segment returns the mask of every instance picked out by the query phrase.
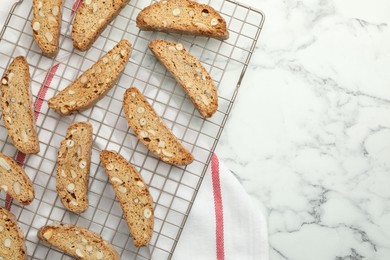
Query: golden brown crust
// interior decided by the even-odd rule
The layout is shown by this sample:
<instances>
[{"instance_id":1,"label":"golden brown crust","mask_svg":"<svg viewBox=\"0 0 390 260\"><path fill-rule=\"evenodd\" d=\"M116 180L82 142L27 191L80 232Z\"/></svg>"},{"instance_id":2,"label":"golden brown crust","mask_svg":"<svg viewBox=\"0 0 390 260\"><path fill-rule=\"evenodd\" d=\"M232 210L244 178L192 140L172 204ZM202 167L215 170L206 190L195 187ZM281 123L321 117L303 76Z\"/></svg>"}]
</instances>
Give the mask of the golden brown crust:
<instances>
[{"instance_id":1,"label":"golden brown crust","mask_svg":"<svg viewBox=\"0 0 390 260\"><path fill-rule=\"evenodd\" d=\"M150 42L149 47L152 52L175 78L182 86L202 116L207 118L212 116L218 110L218 97L217 90L214 83L209 74L196 57L192 56L179 42L178 44L163 40L155 40Z\"/></svg>"},{"instance_id":2,"label":"golden brown crust","mask_svg":"<svg viewBox=\"0 0 390 260\"><path fill-rule=\"evenodd\" d=\"M148 189L141 176L132 165L123 158L119 153L105 150L101 152L100 157L101 161L112 184L116 195L121 205L125 219L129 227L132 236L134 240L134 245L139 247L147 245L153 233L154 220L153 201Z\"/></svg>"},{"instance_id":3,"label":"golden brown crust","mask_svg":"<svg viewBox=\"0 0 390 260\"><path fill-rule=\"evenodd\" d=\"M223 18L215 9L208 5L202 4L189 0L162 0L143 9L138 15L136 21L137 25L141 30L152 31L160 31L178 33L204 36L211 37L223 40L228 39L229 35L225 21Z\"/></svg>"},{"instance_id":4,"label":"golden brown crust","mask_svg":"<svg viewBox=\"0 0 390 260\"><path fill-rule=\"evenodd\" d=\"M43 54L49 57L54 57L58 53L59 47L60 30L61 28L62 16L63 0L33 0L33 17L31 23L32 30L34 39L41 50Z\"/></svg>"},{"instance_id":5,"label":"golden brown crust","mask_svg":"<svg viewBox=\"0 0 390 260\"><path fill-rule=\"evenodd\" d=\"M98 234L83 227L71 225L72 224L57 223L44 226L39 229L38 233L38 237L42 240L60 249L69 255L78 259L92 260L101 259L105 259L120 260L120 257L111 244L106 241Z\"/></svg>"},{"instance_id":6,"label":"golden brown crust","mask_svg":"<svg viewBox=\"0 0 390 260\"><path fill-rule=\"evenodd\" d=\"M161 119L157 114L138 89L134 87L131 87L125 92L123 102L123 108L128 124L142 143L153 153L166 163L177 165L187 165L193 161L193 157L191 153L185 149L173 134L165 125Z\"/></svg>"},{"instance_id":7,"label":"golden brown crust","mask_svg":"<svg viewBox=\"0 0 390 260\"><path fill-rule=\"evenodd\" d=\"M39 152L39 142L35 127L35 120L32 105L32 100L30 86L29 66L26 60L23 56L18 56L13 60L8 69L4 74L1 80L2 102L2 109L4 124L13 143L17 149L26 154L37 153Z\"/></svg>"},{"instance_id":8,"label":"golden brown crust","mask_svg":"<svg viewBox=\"0 0 390 260\"><path fill-rule=\"evenodd\" d=\"M92 125L87 122L77 122L68 127L65 140L61 142L57 157L58 157L58 164L56 173L56 190L61 200L65 207L74 212L82 212L86 210L88 206L88 198L87 194L91 160L92 138Z\"/></svg>"},{"instance_id":9,"label":"golden brown crust","mask_svg":"<svg viewBox=\"0 0 390 260\"><path fill-rule=\"evenodd\" d=\"M131 44L126 40L121 40L116 46L101 58L89 69L81 75L72 83L48 101L48 105L62 115L67 115L90 108L92 106L99 100L104 97L107 92L112 88L120 76L124 69L130 56L131 50Z\"/></svg>"},{"instance_id":10,"label":"golden brown crust","mask_svg":"<svg viewBox=\"0 0 390 260\"><path fill-rule=\"evenodd\" d=\"M130 0L113 0L109 1L105 0L84 0L82 5L78 9L76 13L73 25L72 34L72 40L75 48L84 51L88 50L99 36L104 30L107 26L119 13L125 6Z\"/></svg>"},{"instance_id":11,"label":"golden brown crust","mask_svg":"<svg viewBox=\"0 0 390 260\"><path fill-rule=\"evenodd\" d=\"M22 231L18 225L15 217L12 213L4 208L0 207L0 230L1 228L0 237L0 257L5 260L5 259L10 260L27 260L27 255L24 235Z\"/></svg>"}]
</instances>

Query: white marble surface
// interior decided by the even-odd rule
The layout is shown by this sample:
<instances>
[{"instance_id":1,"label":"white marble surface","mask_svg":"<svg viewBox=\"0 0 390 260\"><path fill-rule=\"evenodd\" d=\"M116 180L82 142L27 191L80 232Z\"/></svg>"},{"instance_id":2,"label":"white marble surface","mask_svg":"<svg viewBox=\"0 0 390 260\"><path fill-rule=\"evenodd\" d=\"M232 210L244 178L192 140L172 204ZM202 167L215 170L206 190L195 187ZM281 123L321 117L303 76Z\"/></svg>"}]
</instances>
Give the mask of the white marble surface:
<instances>
[{"instance_id":1,"label":"white marble surface","mask_svg":"<svg viewBox=\"0 0 390 260\"><path fill-rule=\"evenodd\" d=\"M226 128L217 149L218 155L238 177L248 192L267 216L269 221L271 260L386 259L390 259L390 62L390 1L336 0L287 1L283 0L239 0L265 12L266 20L260 39Z\"/></svg>"}]
</instances>

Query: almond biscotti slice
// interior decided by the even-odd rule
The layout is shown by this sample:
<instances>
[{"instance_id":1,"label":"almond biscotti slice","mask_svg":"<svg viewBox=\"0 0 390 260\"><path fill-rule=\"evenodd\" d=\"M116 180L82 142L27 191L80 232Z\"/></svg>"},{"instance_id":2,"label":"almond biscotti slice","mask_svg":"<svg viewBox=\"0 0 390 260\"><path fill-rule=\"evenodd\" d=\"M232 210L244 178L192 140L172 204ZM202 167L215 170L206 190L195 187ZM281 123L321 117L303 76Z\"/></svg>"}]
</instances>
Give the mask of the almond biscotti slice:
<instances>
[{"instance_id":1,"label":"almond biscotti slice","mask_svg":"<svg viewBox=\"0 0 390 260\"><path fill-rule=\"evenodd\" d=\"M31 203L34 198L34 188L32 182L28 176L22 168L11 158L0 152L0 188L9 194L13 198L23 205L27 205Z\"/></svg>"},{"instance_id":2,"label":"almond biscotti slice","mask_svg":"<svg viewBox=\"0 0 390 260\"><path fill-rule=\"evenodd\" d=\"M61 142L57 157L58 157L58 164L56 172L56 190L62 202L66 208L74 212L82 212L86 210L88 206L88 198L87 194L91 160L92 136L93 133L91 124L87 122L77 122L68 127L65 140Z\"/></svg>"},{"instance_id":3,"label":"almond biscotti slice","mask_svg":"<svg viewBox=\"0 0 390 260\"><path fill-rule=\"evenodd\" d=\"M38 233L38 237L42 240L58 248L67 254L78 259L92 260L101 259L120 260L120 257L112 245L106 241L98 234L83 227L62 223L56 223L44 226L39 229Z\"/></svg>"},{"instance_id":4,"label":"almond biscotti slice","mask_svg":"<svg viewBox=\"0 0 390 260\"><path fill-rule=\"evenodd\" d=\"M181 43L175 43L163 40L155 40L150 42L149 47L153 53L182 86L202 116L207 118L212 116L218 110L218 97L217 90L214 83L209 74L200 62L185 49Z\"/></svg>"},{"instance_id":5,"label":"almond biscotti slice","mask_svg":"<svg viewBox=\"0 0 390 260\"><path fill-rule=\"evenodd\" d=\"M60 32L62 17L63 0L33 0L32 6L33 10L33 17L31 22L31 26L33 30L33 35L34 39L42 51L43 54L49 57L54 57L58 53L59 45Z\"/></svg>"},{"instance_id":6,"label":"almond biscotti slice","mask_svg":"<svg viewBox=\"0 0 390 260\"><path fill-rule=\"evenodd\" d=\"M161 119L139 90L135 87L131 87L124 93L123 108L128 124L142 143L153 153L166 163L177 165L187 165L193 161L193 157L191 153L185 149L173 134L165 125Z\"/></svg>"},{"instance_id":7,"label":"almond biscotti slice","mask_svg":"<svg viewBox=\"0 0 390 260\"><path fill-rule=\"evenodd\" d=\"M0 259L7 260L27 260L27 255L24 235L22 231L18 225L15 216L11 212L4 208L0 207Z\"/></svg>"},{"instance_id":8,"label":"almond biscotti slice","mask_svg":"<svg viewBox=\"0 0 390 260\"><path fill-rule=\"evenodd\" d=\"M109 1L105 0L84 0L82 5L78 9L76 13L73 25L72 34L72 38L74 47L82 51L88 50L103 31L106 27L119 13L125 6L130 0L113 0Z\"/></svg>"},{"instance_id":9,"label":"almond biscotti slice","mask_svg":"<svg viewBox=\"0 0 390 260\"><path fill-rule=\"evenodd\" d=\"M142 30L151 31L160 31L178 33L204 36L211 37L223 40L227 39L229 35L225 21L219 13L209 5L202 4L189 0L162 0L143 9L138 15L136 21L137 26Z\"/></svg>"},{"instance_id":10,"label":"almond biscotti slice","mask_svg":"<svg viewBox=\"0 0 390 260\"><path fill-rule=\"evenodd\" d=\"M147 245L152 235L153 231L154 220L153 201L148 189L141 176L131 164L117 152L104 150L100 154L100 159L105 170L113 186L116 195L121 205L125 219L129 227L131 235L134 240L134 245L139 247Z\"/></svg>"},{"instance_id":11,"label":"almond biscotti slice","mask_svg":"<svg viewBox=\"0 0 390 260\"><path fill-rule=\"evenodd\" d=\"M51 98L48 102L49 107L54 108L59 113L63 115L68 115L75 112L87 109L95 104L99 99L103 98L108 91L113 87L123 71L129 58L131 50L131 44L126 40L121 40L115 47L102 57L89 69L79 76L76 80L55 96Z\"/></svg>"},{"instance_id":12,"label":"almond biscotti slice","mask_svg":"<svg viewBox=\"0 0 390 260\"><path fill-rule=\"evenodd\" d=\"M8 69L3 76L1 82L1 101L4 124L13 143L17 149L26 154L37 153L39 152L39 143L37 133L35 127L35 120L32 105L32 100L30 86L29 66L25 58L20 55L13 60Z\"/></svg>"}]
</instances>

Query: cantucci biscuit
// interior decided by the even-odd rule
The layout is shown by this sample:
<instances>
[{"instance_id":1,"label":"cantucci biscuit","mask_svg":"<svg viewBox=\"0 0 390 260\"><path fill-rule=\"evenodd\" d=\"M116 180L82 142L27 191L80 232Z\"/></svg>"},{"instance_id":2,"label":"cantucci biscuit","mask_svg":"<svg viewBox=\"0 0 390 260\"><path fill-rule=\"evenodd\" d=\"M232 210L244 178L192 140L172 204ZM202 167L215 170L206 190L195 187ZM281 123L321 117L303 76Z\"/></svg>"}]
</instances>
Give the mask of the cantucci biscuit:
<instances>
[{"instance_id":1,"label":"cantucci biscuit","mask_svg":"<svg viewBox=\"0 0 390 260\"><path fill-rule=\"evenodd\" d=\"M0 188L9 194L13 198L20 203L24 205L30 204L34 198L34 188L32 183L30 179L23 169L18 165L16 161L2 153L0 153Z\"/></svg>"},{"instance_id":2,"label":"cantucci biscuit","mask_svg":"<svg viewBox=\"0 0 390 260\"><path fill-rule=\"evenodd\" d=\"M229 36L225 20L223 18L215 9L208 5L202 4L189 0L162 0L147 7L138 14L136 21L137 26L142 30L153 31L160 31L178 33L212 37L223 40L228 38Z\"/></svg>"},{"instance_id":3,"label":"cantucci biscuit","mask_svg":"<svg viewBox=\"0 0 390 260\"><path fill-rule=\"evenodd\" d=\"M74 47L82 51L89 49L106 27L118 14L121 10L130 0L115 0L111 1L101 0L84 0L76 12L72 30L72 38Z\"/></svg>"},{"instance_id":4,"label":"cantucci biscuit","mask_svg":"<svg viewBox=\"0 0 390 260\"><path fill-rule=\"evenodd\" d=\"M53 224L44 226L39 229L38 233L38 237L45 242L50 244L65 252L67 254L78 259L91 260L101 260L105 259L116 260L120 260L120 257L112 245L106 241L98 234L83 227L62 223L55 223Z\"/></svg>"},{"instance_id":5,"label":"cantucci biscuit","mask_svg":"<svg viewBox=\"0 0 390 260\"><path fill-rule=\"evenodd\" d=\"M1 101L4 124L13 143L18 150L26 154L37 153L39 152L39 143L37 133L35 127L35 120L32 105L32 100L30 86L29 66L25 58L20 55L13 60L8 69L3 76L1 80L1 90L2 92Z\"/></svg>"},{"instance_id":6,"label":"cantucci biscuit","mask_svg":"<svg viewBox=\"0 0 390 260\"><path fill-rule=\"evenodd\" d=\"M87 194L91 160L92 136L92 125L87 122L77 122L68 127L65 140L61 142L57 157L58 157L58 164L56 173L56 190L61 200L65 207L74 212L82 212L86 210L88 206L88 198Z\"/></svg>"},{"instance_id":7,"label":"cantucci biscuit","mask_svg":"<svg viewBox=\"0 0 390 260\"><path fill-rule=\"evenodd\" d=\"M113 186L116 195L121 205L125 219L129 227L131 235L134 240L134 245L139 247L147 245L152 235L154 222L153 200L141 176L132 165L128 162L117 152L103 150L100 155L100 159Z\"/></svg>"},{"instance_id":8,"label":"cantucci biscuit","mask_svg":"<svg viewBox=\"0 0 390 260\"><path fill-rule=\"evenodd\" d=\"M32 6L33 10L33 17L31 22L31 26L33 31L33 35L34 39L45 56L54 57L58 53L59 45L60 31L62 19L63 0L33 0Z\"/></svg>"},{"instance_id":9,"label":"cantucci biscuit","mask_svg":"<svg viewBox=\"0 0 390 260\"><path fill-rule=\"evenodd\" d=\"M216 87L209 74L200 62L185 49L181 43L175 43L163 40L155 40L150 42L149 47L153 53L182 86L202 116L207 118L212 116L218 110L218 96Z\"/></svg>"},{"instance_id":10,"label":"cantucci biscuit","mask_svg":"<svg viewBox=\"0 0 390 260\"><path fill-rule=\"evenodd\" d=\"M113 87L123 71L129 58L131 50L131 44L126 40L121 40L115 47L102 57L89 69L81 75L72 83L48 101L48 105L62 115L66 115L87 109L95 104L99 99L103 98L108 91Z\"/></svg>"},{"instance_id":11,"label":"cantucci biscuit","mask_svg":"<svg viewBox=\"0 0 390 260\"><path fill-rule=\"evenodd\" d=\"M17 224L15 216L5 208L0 207L0 260L27 260L27 254L26 250L25 239L22 231Z\"/></svg>"},{"instance_id":12,"label":"cantucci biscuit","mask_svg":"<svg viewBox=\"0 0 390 260\"><path fill-rule=\"evenodd\" d=\"M166 126L139 90L135 87L131 87L125 92L123 102L123 108L128 124L142 143L153 153L165 162L176 165L187 165L193 161L193 157L191 153L185 149L173 134Z\"/></svg>"}]
</instances>

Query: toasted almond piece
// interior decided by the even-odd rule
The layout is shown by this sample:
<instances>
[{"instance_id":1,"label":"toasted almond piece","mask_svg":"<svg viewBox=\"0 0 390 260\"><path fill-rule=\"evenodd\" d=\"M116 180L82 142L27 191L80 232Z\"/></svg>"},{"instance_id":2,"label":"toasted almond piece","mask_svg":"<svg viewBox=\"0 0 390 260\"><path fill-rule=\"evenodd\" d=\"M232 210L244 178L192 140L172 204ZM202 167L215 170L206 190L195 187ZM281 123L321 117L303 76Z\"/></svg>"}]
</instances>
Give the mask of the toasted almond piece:
<instances>
[{"instance_id":1,"label":"toasted almond piece","mask_svg":"<svg viewBox=\"0 0 390 260\"><path fill-rule=\"evenodd\" d=\"M84 256L79 248L77 248L75 252L78 257L84 257Z\"/></svg>"},{"instance_id":2,"label":"toasted almond piece","mask_svg":"<svg viewBox=\"0 0 390 260\"><path fill-rule=\"evenodd\" d=\"M52 10L52 14L55 16L57 16L59 13L59 6L55 5L56 6L53 6L51 10Z\"/></svg>"},{"instance_id":3,"label":"toasted almond piece","mask_svg":"<svg viewBox=\"0 0 390 260\"><path fill-rule=\"evenodd\" d=\"M181 12L180 8L176 7L172 10L172 12L173 16L177 16L175 17L180 16Z\"/></svg>"},{"instance_id":4,"label":"toasted almond piece","mask_svg":"<svg viewBox=\"0 0 390 260\"><path fill-rule=\"evenodd\" d=\"M99 260L103 259L103 255L104 257L103 252L99 251L97 252L96 253L96 258Z\"/></svg>"},{"instance_id":5,"label":"toasted almond piece","mask_svg":"<svg viewBox=\"0 0 390 260\"><path fill-rule=\"evenodd\" d=\"M127 188L123 186L118 186L117 188L119 192L124 193L128 192L127 191Z\"/></svg>"},{"instance_id":6,"label":"toasted almond piece","mask_svg":"<svg viewBox=\"0 0 390 260\"><path fill-rule=\"evenodd\" d=\"M41 27L39 22L34 22L33 25L33 30L36 31L40 30Z\"/></svg>"},{"instance_id":7,"label":"toasted almond piece","mask_svg":"<svg viewBox=\"0 0 390 260\"><path fill-rule=\"evenodd\" d=\"M48 240L52 237L53 232L52 229L48 229L43 235L44 238Z\"/></svg>"},{"instance_id":8,"label":"toasted almond piece","mask_svg":"<svg viewBox=\"0 0 390 260\"><path fill-rule=\"evenodd\" d=\"M144 217L148 219L152 216L152 213L150 209L149 208L145 208L143 212Z\"/></svg>"},{"instance_id":9,"label":"toasted almond piece","mask_svg":"<svg viewBox=\"0 0 390 260\"><path fill-rule=\"evenodd\" d=\"M6 171L7 171L11 170L11 166L10 165L7 161L7 160L1 157L0 158L0 166Z\"/></svg>"},{"instance_id":10,"label":"toasted almond piece","mask_svg":"<svg viewBox=\"0 0 390 260\"><path fill-rule=\"evenodd\" d=\"M217 19L216 18L212 18L210 24L213 26L215 26L219 23Z\"/></svg>"},{"instance_id":11,"label":"toasted almond piece","mask_svg":"<svg viewBox=\"0 0 390 260\"><path fill-rule=\"evenodd\" d=\"M112 184L113 183L123 184L123 181L117 177L112 177L111 180ZM107 170L109 170L108 167L109 166L106 166Z\"/></svg>"},{"instance_id":12,"label":"toasted almond piece","mask_svg":"<svg viewBox=\"0 0 390 260\"><path fill-rule=\"evenodd\" d=\"M19 196L21 192L21 184L17 181L13 183L13 190L17 196Z\"/></svg>"},{"instance_id":13,"label":"toasted almond piece","mask_svg":"<svg viewBox=\"0 0 390 260\"><path fill-rule=\"evenodd\" d=\"M66 140L66 145L68 148L72 148L74 145L74 141L70 139Z\"/></svg>"},{"instance_id":14,"label":"toasted almond piece","mask_svg":"<svg viewBox=\"0 0 390 260\"><path fill-rule=\"evenodd\" d=\"M73 192L75 188L75 184L74 183L70 183L67 185L67 189L69 192Z\"/></svg>"}]
</instances>

